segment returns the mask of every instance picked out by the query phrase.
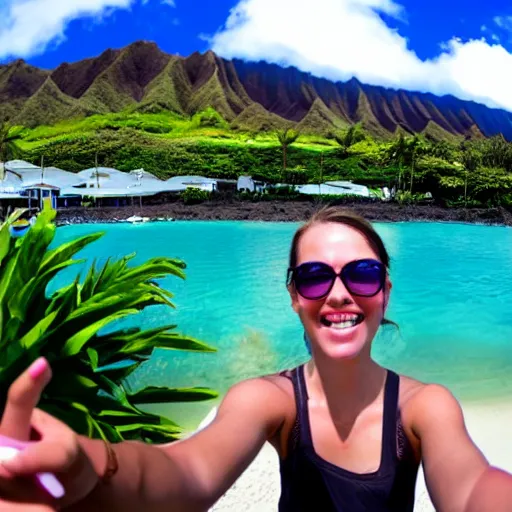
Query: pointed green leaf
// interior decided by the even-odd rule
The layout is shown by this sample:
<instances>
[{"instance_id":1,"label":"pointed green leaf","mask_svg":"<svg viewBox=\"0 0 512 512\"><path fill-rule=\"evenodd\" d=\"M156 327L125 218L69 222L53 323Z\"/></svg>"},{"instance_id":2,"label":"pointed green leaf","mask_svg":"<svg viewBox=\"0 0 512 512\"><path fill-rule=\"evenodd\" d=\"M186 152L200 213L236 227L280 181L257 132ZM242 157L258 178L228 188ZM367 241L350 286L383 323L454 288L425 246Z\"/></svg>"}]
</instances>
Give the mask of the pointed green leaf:
<instances>
[{"instance_id":1,"label":"pointed green leaf","mask_svg":"<svg viewBox=\"0 0 512 512\"><path fill-rule=\"evenodd\" d=\"M57 314L57 311L49 315L41 320L24 336L20 339L20 344L28 350L32 348L35 343L46 333L48 329L51 325Z\"/></svg>"},{"instance_id":2,"label":"pointed green leaf","mask_svg":"<svg viewBox=\"0 0 512 512\"><path fill-rule=\"evenodd\" d=\"M0 267L3 260L7 255L9 251L11 243L11 239L9 231L9 227L7 223L3 223L0 229Z\"/></svg>"},{"instance_id":3,"label":"pointed green leaf","mask_svg":"<svg viewBox=\"0 0 512 512\"><path fill-rule=\"evenodd\" d=\"M47 252L43 260L39 269L39 273L42 274L46 272L51 268L60 265L71 258L82 249L102 237L105 233L97 233L93 234L90 234L63 244L50 251Z\"/></svg>"},{"instance_id":4,"label":"pointed green leaf","mask_svg":"<svg viewBox=\"0 0 512 512\"><path fill-rule=\"evenodd\" d=\"M62 357L67 357L76 355L89 340L101 329L115 320L116 320L137 312L137 310L130 310L128 309L120 311L98 321L97 321L76 333L76 334L67 340L61 352Z\"/></svg>"},{"instance_id":5,"label":"pointed green leaf","mask_svg":"<svg viewBox=\"0 0 512 512\"><path fill-rule=\"evenodd\" d=\"M87 353L89 357L89 359L91 363L91 367L95 370L96 370L98 366L99 356L97 351L89 347L88 349L87 347Z\"/></svg>"}]
</instances>

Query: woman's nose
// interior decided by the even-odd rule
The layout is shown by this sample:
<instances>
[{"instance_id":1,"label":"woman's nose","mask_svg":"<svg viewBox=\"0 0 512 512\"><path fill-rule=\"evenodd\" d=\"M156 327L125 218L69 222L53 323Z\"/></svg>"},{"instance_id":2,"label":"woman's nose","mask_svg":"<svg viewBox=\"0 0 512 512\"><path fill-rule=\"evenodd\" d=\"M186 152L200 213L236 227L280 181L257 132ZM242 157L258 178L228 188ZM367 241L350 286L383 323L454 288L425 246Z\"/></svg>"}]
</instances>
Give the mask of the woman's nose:
<instances>
[{"instance_id":1,"label":"woman's nose","mask_svg":"<svg viewBox=\"0 0 512 512\"><path fill-rule=\"evenodd\" d=\"M353 301L352 297L339 276L337 276L331 289L326 299L327 302L333 304L343 304L352 303Z\"/></svg>"}]
</instances>

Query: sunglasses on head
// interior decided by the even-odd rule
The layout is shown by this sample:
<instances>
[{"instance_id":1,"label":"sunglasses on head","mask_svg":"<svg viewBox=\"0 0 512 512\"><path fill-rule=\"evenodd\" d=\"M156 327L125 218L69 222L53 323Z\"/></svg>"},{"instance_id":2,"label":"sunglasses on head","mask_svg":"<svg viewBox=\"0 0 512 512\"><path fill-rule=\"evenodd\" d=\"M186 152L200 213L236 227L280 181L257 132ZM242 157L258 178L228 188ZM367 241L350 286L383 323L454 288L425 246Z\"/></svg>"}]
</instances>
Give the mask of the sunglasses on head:
<instances>
[{"instance_id":1,"label":"sunglasses on head","mask_svg":"<svg viewBox=\"0 0 512 512\"><path fill-rule=\"evenodd\" d=\"M318 300L328 296L338 276L351 295L363 297L373 297L383 289L386 276L386 268L380 261L372 259L363 259L350 262L343 267L338 274L329 264L321 262L306 262L294 268L288 269L287 284L294 283L296 291L303 297L310 300Z\"/></svg>"}]
</instances>

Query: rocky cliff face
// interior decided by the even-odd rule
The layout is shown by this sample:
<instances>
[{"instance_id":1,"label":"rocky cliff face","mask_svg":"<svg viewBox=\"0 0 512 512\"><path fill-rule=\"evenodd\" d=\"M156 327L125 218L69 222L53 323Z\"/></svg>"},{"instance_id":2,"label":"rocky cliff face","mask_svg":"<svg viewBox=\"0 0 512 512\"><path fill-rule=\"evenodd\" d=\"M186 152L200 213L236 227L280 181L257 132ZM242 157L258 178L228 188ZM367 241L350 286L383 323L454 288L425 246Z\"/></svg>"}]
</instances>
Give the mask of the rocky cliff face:
<instances>
[{"instance_id":1,"label":"rocky cliff face","mask_svg":"<svg viewBox=\"0 0 512 512\"><path fill-rule=\"evenodd\" d=\"M293 124L305 132L324 134L359 121L375 136L390 137L399 130L411 133L423 133L434 138L448 138L456 136L481 137L500 133L512 141L512 113L498 109L491 109L476 103L460 100L452 96L438 97L433 95L365 85L354 79L347 82L334 82L313 76L293 68L283 68L273 64L225 60L210 52L203 54L196 53L186 58L165 54L154 43L137 42L121 50L107 50L98 57L70 64L66 63L51 71L37 69L19 60L0 68L0 116L28 126L51 123L72 117L119 111L127 107L146 112L169 110L188 116L212 106L237 129L266 130Z\"/></svg>"}]
</instances>

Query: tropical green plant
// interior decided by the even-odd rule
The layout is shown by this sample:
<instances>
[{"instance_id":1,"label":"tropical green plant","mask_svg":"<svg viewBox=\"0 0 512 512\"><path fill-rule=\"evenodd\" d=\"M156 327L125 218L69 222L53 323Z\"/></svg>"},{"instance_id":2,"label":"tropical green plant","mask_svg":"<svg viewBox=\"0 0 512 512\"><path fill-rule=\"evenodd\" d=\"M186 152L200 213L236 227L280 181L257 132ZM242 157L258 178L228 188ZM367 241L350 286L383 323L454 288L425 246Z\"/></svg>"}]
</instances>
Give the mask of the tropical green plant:
<instances>
[{"instance_id":1,"label":"tropical green plant","mask_svg":"<svg viewBox=\"0 0 512 512\"><path fill-rule=\"evenodd\" d=\"M181 197L184 203L188 205L194 204L198 204L209 200L212 194L208 191L193 187L188 187L181 193Z\"/></svg>"},{"instance_id":2,"label":"tropical green plant","mask_svg":"<svg viewBox=\"0 0 512 512\"><path fill-rule=\"evenodd\" d=\"M478 200L482 203L488 206L500 206L502 203L502 198L512 192L512 174L507 173L503 168L494 168L480 167L470 176L468 186L471 191L471 197Z\"/></svg>"},{"instance_id":3,"label":"tropical green plant","mask_svg":"<svg viewBox=\"0 0 512 512\"><path fill-rule=\"evenodd\" d=\"M125 381L150 357L155 349L213 352L213 348L193 338L175 333L176 325L165 325L145 330L139 327L121 328L116 321L128 318L153 305L173 307L172 294L161 287L156 280L169 276L185 278L183 261L164 257L154 258L138 265L129 265L133 255L114 261L108 259L101 267L93 263L82 278L78 275L72 282L50 294L46 292L54 277L61 271L83 261L73 258L78 252L101 237L101 233L87 235L50 248L56 232L54 221L56 213L47 203L26 235L16 239L10 236L10 225L24 213L17 210L0 228L0 395L5 400L8 386L33 360L42 355L48 359L55 373L40 402L40 407L61 419L81 434L115 441L139 439L149 442L168 442L181 437L182 428L174 422L160 415L143 411L140 407L147 404L209 400L216 397L217 393L207 388L175 388L150 386L140 390L133 390Z\"/></svg>"},{"instance_id":4,"label":"tropical green plant","mask_svg":"<svg viewBox=\"0 0 512 512\"><path fill-rule=\"evenodd\" d=\"M362 141L366 138L366 134L360 123L356 123L345 130L334 134L334 138L339 145L343 148L344 156L346 156L350 147L357 143Z\"/></svg>"},{"instance_id":5,"label":"tropical green plant","mask_svg":"<svg viewBox=\"0 0 512 512\"><path fill-rule=\"evenodd\" d=\"M288 147L295 142L296 142L300 135L299 131L289 128L285 129L276 131L276 136L281 146L282 150L282 168L283 176L286 171L287 167L287 157Z\"/></svg>"},{"instance_id":6,"label":"tropical green plant","mask_svg":"<svg viewBox=\"0 0 512 512\"><path fill-rule=\"evenodd\" d=\"M416 163L418 157L425 151L426 147L425 142L421 136L417 134L407 140L407 159L409 164L410 170L410 185L409 192L412 194Z\"/></svg>"},{"instance_id":7,"label":"tropical green plant","mask_svg":"<svg viewBox=\"0 0 512 512\"><path fill-rule=\"evenodd\" d=\"M461 145L465 146L480 168L497 169L512 173L512 144L499 135L486 139L445 135L427 130L419 137L421 143L415 152L411 151L412 136L399 127L392 141L365 133L364 139L354 143L359 138L357 125L341 132L343 149L338 148L333 133L322 135L308 133L303 126L299 143L291 151L289 136L294 135L294 123L270 125L281 129L280 136L284 136L288 126L284 147L276 137L276 132L266 133L261 127L244 130L240 124L235 131L215 109L209 108L193 116L179 115L161 109L152 114L133 111L97 115L58 123L52 126L40 126L33 129L25 128L16 142L23 151L25 159L39 166L43 154L45 164L72 171L78 171L92 166L97 152L102 165L126 171L143 168L162 179L177 175L201 175L213 178L236 179L243 174L270 183L283 182L287 170L302 168L301 182L318 184L325 181L348 180L373 187L392 187L411 191L411 179L413 192L431 192L440 203L462 206L458 198L466 196L467 205L473 205L476 180L482 178L489 192L488 174L476 172L474 165L468 164ZM498 187L494 198L484 199L489 193L480 188L478 194L485 205L490 201L503 201L508 192L506 187ZM464 179L464 188L449 186L451 178ZM156 130L147 130L148 125L154 125ZM262 195L261 200L268 200L270 195Z\"/></svg>"},{"instance_id":8,"label":"tropical green plant","mask_svg":"<svg viewBox=\"0 0 512 512\"><path fill-rule=\"evenodd\" d=\"M402 131L400 131L398 135L391 145L389 149L389 155L392 162L398 164L398 177L397 190L401 190L403 173L403 168L405 161L407 153L407 143Z\"/></svg>"},{"instance_id":9,"label":"tropical green plant","mask_svg":"<svg viewBox=\"0 0 512 512\"><path fill-rule=\"evenodd\" d=\"M18 158L21 156L22 152L17 142L21 139L21 127L16 128L11 125L8 121L4 121L0 126L0 181L4 179L5 171L4 163L12 159Z\"/></svg>"},{"instance_id":10,"label":"tropical green plant","mask_svg":"<svg viewBox=\"0 0 512 512\"><path fill-rule=\"evenodd\" d=\"M474 173L481 164L482 159L482 155L473 147L466 141L461 144L462 163L464 167L465 171L464 182L464 204L467 208L467 197L468 179L468 175Z\"/></svg>"}]
</instances>

